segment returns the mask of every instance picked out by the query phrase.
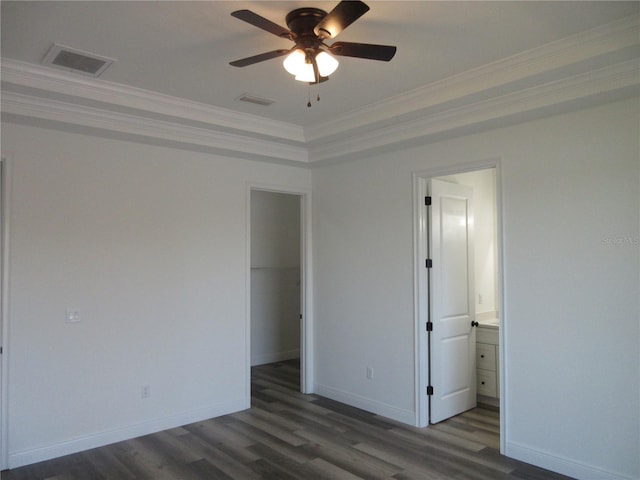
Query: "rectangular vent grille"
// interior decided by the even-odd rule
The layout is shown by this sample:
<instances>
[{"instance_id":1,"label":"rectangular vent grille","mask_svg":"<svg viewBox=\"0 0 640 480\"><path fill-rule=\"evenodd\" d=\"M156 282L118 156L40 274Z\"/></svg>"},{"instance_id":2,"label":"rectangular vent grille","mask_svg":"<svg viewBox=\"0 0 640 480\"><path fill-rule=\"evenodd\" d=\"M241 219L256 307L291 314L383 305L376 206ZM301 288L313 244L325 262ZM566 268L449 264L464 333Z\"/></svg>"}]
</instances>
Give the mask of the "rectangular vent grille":
<instances>
[{"instance_id":1,"label":"rectangular vent grille","mask_svg":"<svg viewBox=\"0 0 640 480\"><path fill-rule=\"evenodd\" d=\"M43 60L41 64L61 69L95 77L99 76L116 60L71 48L58 44L54 44L50 49Z\"/></svg>"},{"instance_id":2,"label":"rectangular vent grille","mask_svg":"<svg viewBox=\"0 0 640 480\"><path fill-rule=\"evenodd\" d=\"M237 100L241 101L255 104L263 106L267 106L271 105L275 103L274 101L247 94L244 94L237 99Z\"/></svg>"}]
</instances>

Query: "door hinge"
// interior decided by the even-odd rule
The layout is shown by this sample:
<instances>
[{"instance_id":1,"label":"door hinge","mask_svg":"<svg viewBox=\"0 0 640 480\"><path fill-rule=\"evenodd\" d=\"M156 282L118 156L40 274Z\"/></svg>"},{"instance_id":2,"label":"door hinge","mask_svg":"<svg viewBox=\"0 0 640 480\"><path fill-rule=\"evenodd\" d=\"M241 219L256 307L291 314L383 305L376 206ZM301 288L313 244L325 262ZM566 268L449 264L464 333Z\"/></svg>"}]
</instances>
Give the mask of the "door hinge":
<instances>
[{"instance_id":1,"label":"door hinge","mask_svg":"<svg viewBox=\"0 0 640 480\"><path fill-rule=\"evenodd\" d=\"M426 268L432 268L432 259L426 259L425 264Z\"/></svg>"},{"instance_id":2,"label":"door hinge","mask_svg":"<svg viewBox=\"0 0 640 480\"><path fill-rule=\"evenodd\" d=\"M425 205L427 206L431 206L432 202L432 200L431 196L425 196Z\"/></svg>"},{"instance_id":3,"label":"door hinge","mask_svg":"<svg viewBox=\"0 0 640 480\"><path fill-rule=\"evenodd\" d=\"M432 396L434 392L433 388L434 387L430 385L428 386L427 387L427 394L428 396Z\"/></svg>"},{"instance_id":4,"label":"door hinge","mask_svg":"<svg viewBox=\"0 0 640 480\"><path fill-rule=\"evenodd\" d=\"M3 348L4 347L0 346L0 355L3 354Z\"/></svg>"},{"instance_id":5,"label":"door hinge","mask_svg":"<svg viewBox=\"0 0 640 480\"><path fill-rule=\"evenodd\" d=\"M427 322L426 323L426 331L429 332L433 331L433 322L429 321Z\"/></svg>"}]
</instances>

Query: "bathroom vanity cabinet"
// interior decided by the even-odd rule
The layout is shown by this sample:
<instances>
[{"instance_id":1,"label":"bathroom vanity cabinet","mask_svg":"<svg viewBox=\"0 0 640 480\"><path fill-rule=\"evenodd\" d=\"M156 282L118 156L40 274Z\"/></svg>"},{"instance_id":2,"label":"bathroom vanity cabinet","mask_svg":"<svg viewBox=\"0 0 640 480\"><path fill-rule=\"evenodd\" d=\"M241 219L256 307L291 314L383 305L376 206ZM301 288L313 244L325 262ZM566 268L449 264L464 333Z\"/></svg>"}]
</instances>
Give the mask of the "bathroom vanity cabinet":
<instances>
[{"instance_id":1,"label":"bathroom vanity cabinet","mask_svg":"<svg viewBox=\"0 0 640 480\"><path fill-rule=\"evenodd\" d=\"M496 399L499 398L499 331L497 322L480 322L477 329L476 344L477 391L478 395Z\"/></svg>"}]
</instances>

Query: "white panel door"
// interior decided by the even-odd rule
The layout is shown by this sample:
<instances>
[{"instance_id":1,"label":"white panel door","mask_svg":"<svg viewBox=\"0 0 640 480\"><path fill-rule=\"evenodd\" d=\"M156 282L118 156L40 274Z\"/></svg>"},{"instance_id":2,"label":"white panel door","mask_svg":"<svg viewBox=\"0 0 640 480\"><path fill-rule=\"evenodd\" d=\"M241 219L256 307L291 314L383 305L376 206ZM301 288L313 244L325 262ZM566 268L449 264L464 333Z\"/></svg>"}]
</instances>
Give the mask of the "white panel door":
<instances>
[{"instance_id":1,"label":"white panel door","mask_svg":"<svg viewBox=\"0 0 640 480\"><path fill-rule=\"evenodd\" d=\"M473 251L473 230L472 189L467 186L431 179L429 186L431 198L429 234L429 257L433 261L429 272L430 316L433 326L430 338L430 376L433 393L430 397L430 423L436 423L476 406L476 393L475 358L476 336L472 323L475 319Z\"/></svg>"}]
</instances>

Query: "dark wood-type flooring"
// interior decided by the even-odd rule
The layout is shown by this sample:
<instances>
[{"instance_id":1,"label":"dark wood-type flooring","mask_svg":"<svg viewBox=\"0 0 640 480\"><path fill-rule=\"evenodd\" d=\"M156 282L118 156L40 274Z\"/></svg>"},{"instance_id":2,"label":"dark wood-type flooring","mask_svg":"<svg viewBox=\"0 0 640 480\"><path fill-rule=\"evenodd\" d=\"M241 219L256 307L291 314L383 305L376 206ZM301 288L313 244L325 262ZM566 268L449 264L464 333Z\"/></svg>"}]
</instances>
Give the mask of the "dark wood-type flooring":
<instances>
[{"instance_id":1,"label":"dark wood-type flooring","mask_svg":"<svg viewBox=\"0 0 640 480\"><path fill-rule=\"evenodd\" d=\"M559 480L569 478L499 455L499 416L497 411L480 407L425 429L414 428L316 395L304 395L299 392L299 364L294 360L252 368L252 409L184 426L8 471L2 472L2 480L127 480L142 479L165 480L260 479L349 480L358 479L435 480Z\"/></svg>"}]
</instances>

